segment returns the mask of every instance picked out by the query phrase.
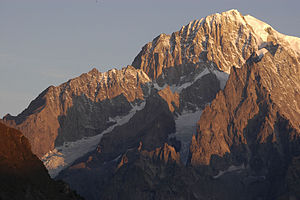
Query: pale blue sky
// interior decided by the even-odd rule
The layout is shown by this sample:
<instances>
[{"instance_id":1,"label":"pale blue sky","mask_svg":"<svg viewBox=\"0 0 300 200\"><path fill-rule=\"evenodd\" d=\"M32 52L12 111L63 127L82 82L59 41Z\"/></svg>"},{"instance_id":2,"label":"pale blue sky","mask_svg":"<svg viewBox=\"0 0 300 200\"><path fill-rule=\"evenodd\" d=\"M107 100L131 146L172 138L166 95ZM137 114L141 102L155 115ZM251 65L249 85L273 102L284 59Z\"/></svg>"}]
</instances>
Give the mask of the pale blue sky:
<instances>
[{"instance_id":1,"label":"pale blue sky","mask_svg":"<svg viewBox=\"0 0 300 200\"><path fill-rule=\"evenodd\" d=\"M283 33L300 37L300 0L209 0L203 1L195 0L59 0L0 0L0 118L7 113L15 115L19 113L41 92L50 85L58 85L82 73L87 72L94 66L102 72L112 68L120 68L130 64L143 45L161 33L169 34L180 29L180 27L195 19L199 19L213 13L225 11L233 8L237 9L244 15L249 14L267 22L277 30Z\"/></svg>"}]
</instances>

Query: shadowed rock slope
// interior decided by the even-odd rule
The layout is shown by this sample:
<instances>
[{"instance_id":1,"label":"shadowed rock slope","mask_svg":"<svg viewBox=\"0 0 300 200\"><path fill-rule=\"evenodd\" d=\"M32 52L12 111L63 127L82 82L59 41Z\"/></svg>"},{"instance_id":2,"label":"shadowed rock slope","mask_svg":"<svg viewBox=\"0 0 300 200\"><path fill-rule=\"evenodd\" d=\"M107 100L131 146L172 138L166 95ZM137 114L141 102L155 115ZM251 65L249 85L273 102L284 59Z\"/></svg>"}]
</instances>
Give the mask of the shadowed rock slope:
<instances>
[{"instance_id":1,"label":"shadowed rock slope","mask_svg":"<svg viewBox=\"0 0 300 200\"><path fill-rule=\"evenodd\" d=\"M76 161L68 168L61 172L57 179L63 179L72 185L70 186L88 199L98 199L104 191L104 188L114 174L116 169L121 167L123 165L117 163L126 163L127 161L124 157L128 152L137 151L142 143L143 150L152 151L159 148L168 142L168 136L175 131L175 124L173 116L168 107L167 103L162 100L159 95L156 94L148 98L144 109L137 112L129 121L129 122L112 130L112 132L105 134L102 138L97 148ZM173 153L177 155L176 161L179 162L179 158L174 149Z\"/></svg>"},{"instance_id":2,"label":"shadowed rock slope","mask_svg":"<svg viewBox=\"0 0 300 200\"><path fill-rule=\"evenodd\" d=\"M18 200L22 199L35 200L54 200L58 199L67 200L71 200L82 199L72 191L69 188L65 183L55 181L51 179L41 161L31 152L28 140L18 130L8 127L0 122L0 181L0 200Z\"/></svg>"}]
</instances>

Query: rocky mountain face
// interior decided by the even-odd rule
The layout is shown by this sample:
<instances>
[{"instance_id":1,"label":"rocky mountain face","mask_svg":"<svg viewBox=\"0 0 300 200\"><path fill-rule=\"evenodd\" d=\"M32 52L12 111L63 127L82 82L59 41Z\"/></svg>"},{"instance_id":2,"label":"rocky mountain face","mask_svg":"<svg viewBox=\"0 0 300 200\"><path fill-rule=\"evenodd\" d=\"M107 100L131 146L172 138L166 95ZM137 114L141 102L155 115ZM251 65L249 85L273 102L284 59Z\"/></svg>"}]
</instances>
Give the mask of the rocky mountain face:
<instances>
[{"instance_id":1,"label":"rocky mountain face","mask_svg":"<svg viewBox=\"0 0 300 200\"><path fill-rule=\"evenodd\" d=\"M4 200L21 199L31 200L38 199L42 200L43 199L48 200L53 199L74 199L82 199L68 187L65 183L52 180L48 174L46 169L42 163L31 151L29 142L20 131L9 127L0 122L0 177L1 181L0 186L0 199Z\"/></svg>"},{"instance_id":2,"label":"rocky mountain face","mask_svg":"<svg viewBox=\"0 0 300 200\"><path fill-rule=\"evenodd\" d=\"M17 116L12 116L8 115L4 117L4 122L22 131L29 140L31 144L33 152L43 160L51 175L54 176L63 168L67 166L79 157L96 148L98 142L105 133L109 133L115 127L127 122L134 115L136 111L142 109L146 99L153 94L159 94L168 104L170 111L176 116L181 115L185 113L198 111L204 108L206 104L211 102L219 90L224 87L229 74L219 70L215 62L205 61L199 62L183 62L180 64L164 70L165 77L151 79L151 74L147 73L140 69L129 66L120 70L113 70L103 73L99 72L95 69L76 78L70 80L57 87L51 86L44 91L21 113Z\"/></svg>"},{"instance_id":3,"label":"rocky mountain face","mask_svg":"<svg viewBox=\"0 0 300 200\"><path fill-rule=\"evenodd\" d=\"M64 171L57 177L58 179L62 178L72 185L70 186L75 189L88 198L93 199L97 199L102 192L107 180L114 175L114 171L118 166L117 162L126 163L126 153L136 150L142 145L145 150L151 151L164 145L168 140L168 136L175 131L175 122L172 114L169 109L167 103L157 95L156 95L147 99L145 108L139 111L125 124L114 128L111 132L104 135L95 150L90 152L83 157L74 162L71 166ZM179 157L177 159L179 162Z\"/></svg>"},{"instance_id":4,"label":"rocky mountain face","mask_svg":"<svg viewBox=\"0 0 300 200\"><path fill-rule=\"evenodd\" d=\"M141 198L146 199L171 199L178 198L178 196L187 197L186 191L182 190L174 194L166 192L162 194L156 191L172 191L172 189L184 184L178 179L184 174L181 171L180 155L172 146L165 144L160 147L153 150L149 151L143 149L143 145L142 142L139 149L132 150L124 154L112 178L108 180L104 186L99 196L103 199L137 199ZM176 177L171 182L169 181L172 176Z\"/></svg>"},{"instance_id":5,"label":"rocky mountain face","mask_svg":"<svg viewBox=\"0 0 300 200\"><path fill-rule=\"evenodd\" d=\"M98 134L116 123L109 118L125 115L131 110L134 105L144 100L144 86L150 81L147 75L141 70L137 70L131 66L118 70L112 70L102 73L95 69L77 78L72 79L65 83L57 87L51 86L41 93L22 113L15 117L11 116L4 117L4 121L22 131L29 140L31 144L33 152L40 157L54 149L55 146L61 146L64 142L75 141L84 137L93 136Z\"/></svg>"},{"instance_id":6,"label":"rocky mountain face","mask_svg":"<svg viewBox=\"0 0 300 200\"><path fill-rule=\"evenodd\" d=\"M237 10L232 10L219 14L211 15L201 19L190 22L188 25L182 27L179 31L175 32L170 35L162 34L157 37L151 42L145 45L142 50L134 60L132 64L133 66L146 72L150 78L158 78L165 75L165 70L172 67L192 63L194 64L205 61L210 61L215 63L220 70L229 73L232 66L241 66L250 55L258 49L258 40L251 26L246 22L244 17Z\"/></svg>"},{"instance_id":7,"label":"rocky mountain face","mask_svg":"<svg viewBox=\"0 0 300 200\"><path fill-rule=\"evenodd\" d=\"M144 143L140 142L139 147L130 149L116 158L107 162L101 162L101 154L91 153L66 170L59 174L58 179L62 178L73 184L71 187L79 191L88 199L141 199L139 198L151 199L156 198L154 194L156 190L160 190L160 187L165 187L161 190L169 190L175 187L171 184L166 185L165 181L169 180L171 176L176 176L178 181L185 171L180 172L183 168L180 160L180 156L173 146L169 145L166 143L150 151L144 149ZM170 198L175 197L174 195L168 196L169 193L165 193L160 196ZM181 197L184 197L185 191L177 193L182 193ZM182 185L179 181L177 183L178 186ZM174 179L173 184L177 182ZM176 174L177 170L180 174Z\"/></svg>"},{"instance_id":8,"label":"rocky mountain face","mask_svg":"<svg viewBox=\"0 0 300 200\"><path fill-rule=\"evenodd\" d=\"M198 132L197 137L193 137L192 143L190 148L191 156L190 161L191 165L196 167L206 165L216 172L227 170L230 166L244 166L243 171L247 171L248 174L242 177L242 181L246 182L245 187L250 187L254 180L266 186L266 192L255 198L275 199L282 195L288 195L292 198L294 194L289 192L288 183L286 182L288 169L292 167L300 152L299 146L300 138L300 67L299 60L284 47L278 44L268 48L269 50L261 59L255 55L249 59L248 63L240 69L233 68L228 81L224 90L219 92L214 101L204 110L198 123Z\"/></svg>"},{"instance_id":9,"label":"rocky mountain face","mask_svg":"<svg viewBox=\"0 0 300 200\"><path fill-rule=\"evenodd\" d=\"M33 147L35 153L41 157L52 176L66 181L83 196L88 199L223 199L277 199L298 198L299 152L299 88L300 81L299 63L300 39L280 34L267 24L249 16L244 16L234 9L220 14L214 14L192 22L170 35L162 34L144 46L131 65L122 69L100 73L95 69L57 87L50 86L18 116L6 116L3 121L23 130Z\"/></svg>"},{"instance_id":10,"label":"rocky mountain face","mask_svg":"<svg viewBox=\"0 0 300 200\"><path fill-rule=\"evenodd\" d=\"M300 109L300 97L299 93L300 89L300 69L299 61L294 56L289 54L281 45L275 45L275 52L269 52L264 55L260 61L258 57L253 56L245 66L241 70L234 68L231 74L224 91L219 92L216 98L211 105L204 110L201 119L207 119L198 121L199 127L195 145L199 145L196 151L192 150L192 155L191 162L193 165L210 164L211 155L217 155L222 157L227 153L231 153L230 149L240 145L255 143L257 142L262 143L280 143L289 140L297 139L297 133L299 133ZM287 130L280 130L283 121L287 121L290 126ZM248 154L249 147L243 147ZM283 144L279 144L278 148L283 148ZM215 148L218 145L219 149Z\"/></svg>"},{"instance_id":11,"label":"rocky mountain face","mask_svg":"<svg viewBox=\"0 0 300 200\"><path fill-rule=\"evenodd\" d=\"M186 166L179 160L179 150L174 142L170 141L159 148L150 150L143 149L143 142L136 148L129 149L111 162L109 176L101 174L102 178L107 177L97 188L98 196L104 199L216 199L224 200L235 199L299 199L298 183L299 171L300 113L299 107L300 97L299 77L300 69L299 61L293 52L278 44L266 47L268 51L262 56L254 53L241 68L233 68L224 91L220 91L210 105L206 106L198 123L197 135L193 137L190 147L190 153L189 160ZM70 168L60 175L71 183L77 183L81 181L73 181L76 174L83 173ZM89 196L88 199L96 199ZM91 162L90 159L84 162ZM91 172L91 168L87 167Z\"/></svg>"}]
</instances>

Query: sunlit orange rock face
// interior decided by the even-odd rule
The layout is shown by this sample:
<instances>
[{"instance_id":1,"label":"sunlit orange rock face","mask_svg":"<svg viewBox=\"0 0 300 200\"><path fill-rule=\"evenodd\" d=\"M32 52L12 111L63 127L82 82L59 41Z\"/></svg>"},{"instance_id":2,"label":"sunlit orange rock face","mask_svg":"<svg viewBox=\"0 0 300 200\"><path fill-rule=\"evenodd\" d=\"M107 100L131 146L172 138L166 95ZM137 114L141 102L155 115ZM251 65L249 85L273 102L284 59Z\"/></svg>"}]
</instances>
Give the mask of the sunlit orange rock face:
<instances>
[{"instance_id":1,"label":"sunlit orange rock face","mask_svg":"<svg viewBox=\"0 0 300 200\"><path fill-rule=\"evenodd\" d=\"M182 27L179 31L175 32L170 35L162 34L157 37L151 42L147 43L142 50L133 61L132 65L137 68L141 69L148 74L150 78L155 79L162 75L164 69L180 65L186 63L196 63L202 60L208 60L214 62L221 71L229 72L232 66L241 66L249 58L251 54L257 50L257 39L254 37L252 29L245 21L243 16L237 10L232 10L230 11L209 16L200 20L191 21L188 25Z\"/></svg>"},{"instance_id":2,"label":"sunlit orange rock face","mask_svg":"<svg viewBox=\"0 0 300 200\"><path fill-rule=\"evenodd\" d=\"M42 163L31 151L29 142L21 132L13 128L8 127L0 122L0 177L1 181L0 186L0 199L6 200L15 199L53 199L82 199L74 194L64 183L55 181L51 179Z\"/></svg>"},{"instance_id":3,"label":"sunlit orange rock face","mask_svg":"<svg viewBox=\"0 0 300 200\"><path fill-rule=\"evenodd\" d=\"M102 73L95 69L56 87L51 86L41 93L22 113L15 117L7 115L4 119L5 123L9 124L22 131L29 140L32 147L32 151L40 157L57 146L61 145L66 141L72 141L87 136L92 136L100 133L108 127L109 117L125 114L131 109L131 102L144 100L144 94L142 89L143 85L150 81L147 75L142 70L137 70L131 66L118 70L112 70Z\"/></svg>"},{"instance_id":4,"label":"sunlit orange rock face","mask_svg":"<svg viewBox=\"0 0 300 200\"><path fill-rule=\"evenodd\" d=\"M33 175L35 171L39 174L44 174L45 177L47 177L47 172L39 159L31 153L30 146L29 142L23 134L19 131L15 129L11 128L7 126L0 122L0 130L1 135L0 146L1 166L1 174L15 173L21 175L28 176Z\"/></svg>"},{"instance_id":5,"label":"sunlit orange rock face","mask_svg":"<svg viewBox=\"0 0 300 200\"><path fill-rule=\"evenodd\" d=\"M226 154L233 154L237 150L248 158L249 151L259 146L275 146L279 145L278 152L281 155L285 150L282 148L288 148L293 149L297 147L293 146L299 141L300 131L299 127L300 123L300 85L299 87L300 80L299 61L282 46L277 46L277 50L274 54L268 53L260 61L256 63L254 58L241 69L234 69L231 74L224 91L220 91L213 102L204 111L198 123L198 137L193 139L191 147L191 164L195 166L204 164L209 165L213 154L222 157ZM287 125L283 125L284 120Z\"/></svg>"},{"instance_id":6,"label":"sunlit orange rock face","mask_svg":"<svg viewBox=\"0 0 300 200\"><path fill-rule=\"evenodd\" d=\"M179 94L176 92L173 93L168 85L167 87L159 91L158 93L167 103L171 112L174 112L176 108L179 108Z\"/></svg>"},{"instance_id":7,"label":"sunlit orange rock face","mask_svg":"<svg viewBox=\"0 0 300 200\"><path fill-rule=\"evenodd\" d=\"M150 159L162 161L166 164L171 163L175 163L180 164L180 156L179 152L176 152L175 148L172 146L166 143L161 147L154 149L156 150L150 151L151 152L145 150L141 151L142 156L149 157Z\"/></svg>"}]
</instances>

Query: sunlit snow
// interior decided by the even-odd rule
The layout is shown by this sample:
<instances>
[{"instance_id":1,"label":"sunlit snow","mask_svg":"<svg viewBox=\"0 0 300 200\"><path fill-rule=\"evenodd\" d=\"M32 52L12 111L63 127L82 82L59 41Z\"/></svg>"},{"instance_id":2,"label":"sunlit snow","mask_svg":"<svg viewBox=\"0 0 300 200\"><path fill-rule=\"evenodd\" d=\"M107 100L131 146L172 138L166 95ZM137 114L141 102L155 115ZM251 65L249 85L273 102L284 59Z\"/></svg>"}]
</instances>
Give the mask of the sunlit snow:
<instances>
[{"instance_id":1,"label":"sunlit snow","mask_svg":"<svg viewBox=\"0 0 300 200\"><path fill-rule=\"evenodd\" d=\"M263 48L261 49L256 52L260 59L269 51L265 48Z\"/></svg>"},{"instance_id":2,"label":"sunlit snow","mask_svg":"<svg viewBox=\"0 0 300 200\"><path fill-rule=\"evenodd\" d=\"M257 36L258 34L260 41L259 46L263 45L264 42L267 42L267 39L269 35L268 30L268 28L273 30L277 39L282 40L288 43L291 49L292 49L298 53L300 53L300 38L291 36L288 36L280 33L276 31L268 24L257 19L256 18L249 15L245 15L247 16L244 16L248 24L249 23L250 24L254 31Z\"/></svg>"}]
</instances>

